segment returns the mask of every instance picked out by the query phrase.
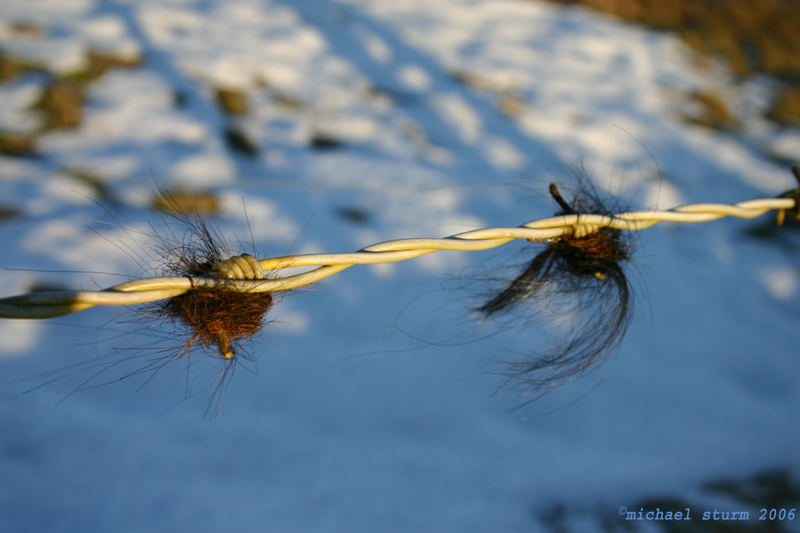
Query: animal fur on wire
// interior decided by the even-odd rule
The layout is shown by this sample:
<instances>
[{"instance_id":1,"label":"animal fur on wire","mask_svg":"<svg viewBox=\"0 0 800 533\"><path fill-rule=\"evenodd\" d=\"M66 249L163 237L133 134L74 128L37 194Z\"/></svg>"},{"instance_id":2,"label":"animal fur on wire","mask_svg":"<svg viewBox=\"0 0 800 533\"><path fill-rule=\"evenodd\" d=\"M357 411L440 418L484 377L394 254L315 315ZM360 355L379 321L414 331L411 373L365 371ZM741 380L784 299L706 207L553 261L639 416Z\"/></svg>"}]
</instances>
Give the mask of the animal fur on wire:
<instances>
[{"instance_id":1,"label":"animal fur on wire","mask_svg":"<svg viewBox=\"0 0 800 533\"><path fill-rule=\"evenodd\" d=\"M507 386L520 389L523 395L533 395L532 401L585 372L595 363L606 360L620 344L629 323L631 306L631 289L621 264L629 259L633 248L629 235L617 229L602 228L582 236L567 234L551 240L531 261L518 276L511 281L495 296L477 309L486 316L493 316L508 312L523 303L533 301L540 309L539 315L549 307L555 307L555 313L572 314L571 331L560 338L552 348L543 352L534 352L522 358L507 363ZM556 185L550 184L550 193L560 208L556 215L586 214L590 213L613 216L594 190L585 185L570 204L563 199ZM558 302L541 301L554 297Z\"/></svg>"},{"instance_id":2,"label":"animal fur on wire","mask_svg":"<svg viewBox=\"0 0 800 533\"><path fill-rule=\"evenodd\" d=\"M219 279L216 287L191 290L179 296L151 304L145 310L145 315L160 320L166 319L183 332L187 339L175 357L188 357L195 345L201 345L210 356L221 360L223 367L216 379L211 402L216 397L216 410L218 412L222 394L229 383L236 364L245 362L254 363L243 345L260 333L264 326L265 319L273 304L273 295L267 292L239 292L225 289L226 279ZM162 255L166 273L178 276L194 277L216 275L223 278L219 265L230 259L232 255L221 236L211 230L205 221L199 216L181 213L174 215L185 228L185 234L179 246L163 241Z\"/></svg>"},{"instance_id":3,"label":"animal fur on wire","mask_svg":"<svg viewBox=\"0 0 800 533\"><path fill-rule=\"evenodd\" d=\"M165 317L187 328L191 334L183 350L188 351L195 342L207 347L216 348L225 359L233 359L242 341L248 340L260 332L263 327L265 317L273 304L272 293L231 291L224 288L225 280L221 278L217 287L210 289L196 289L153 305L150 310L151 315ZM207 225L201 218L184 215L179 218L186 226L189 239L176 248L165 247L166 271L172 275L192 277L212 275L219 272L218 265L230 259L231 254L224 245L220 236L212 234Z\"/></svg>"},{"instance_id":4,"label":"animal fur on wire","mask_svg":"<svg viewBox=\"0 0 800 533\"><path fill-rule=\"evenodd\" d=\"M235 367L242 366L255 372L255 361L247 349L247 342L261 332L274 299L270 293L240 292L225 289L226 279L219 279L214 287L191 290L179 296L129 309L133 319L119 322L133 324L143 338L152 337L158 339L158 343L120 348L134 354L120 357L119 352L63 369L68 371L29 390L35 390L70 377L80 377L80 383L69 393L59 397L59 402L74 393L107 385L129 378L144 377L141 388L168 366L178 362L185 363L185 399L198 394L201 390L193 390L196 376L192 376L192 363L195 352L201 351L221 366L212 382L201 389L211 391L206 415L219 414L223 394L233 378ZM217 277L218 265L228 260L232 255L222 237L200 216L174 210L170 216L175 220L152 231L159 240L154 253L161 261L160 273L168 275L194 278L205 276ZM184 233L178 235L173 228ZM171 331L164 330L171 325Z\"/></svg>"}]
</instances>

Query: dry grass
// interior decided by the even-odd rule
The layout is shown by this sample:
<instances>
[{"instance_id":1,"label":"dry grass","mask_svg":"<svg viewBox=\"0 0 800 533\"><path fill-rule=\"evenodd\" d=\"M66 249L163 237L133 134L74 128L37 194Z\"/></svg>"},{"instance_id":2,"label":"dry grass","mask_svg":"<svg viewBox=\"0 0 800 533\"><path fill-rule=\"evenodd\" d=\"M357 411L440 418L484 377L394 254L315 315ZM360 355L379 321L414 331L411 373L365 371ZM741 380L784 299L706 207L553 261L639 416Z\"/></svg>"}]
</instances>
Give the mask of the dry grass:
<instances>
[{"instance_id":1,"label":"dry grass","mask_svg":"<svg viewBox=\"0 0 800 533\"><path fill-rule=\"evenodd\" d=\"M714 92L706 91L695 91L688 96L698 109L697 114L685 115L684 119L691 123L710 128L722 130L734 129L739 125L738 121L722 97Z\"/></svg>"},{"instance_id":2,"label":"dry grass","mask_svg":"<svg viewBox=\"0 0 800 533\"><path fill-rule=\"evenodd\" d=\"M32 71L43 70L41 66L33 62L7 55L0 50L0 82L11 80L24 73Z\"/></svg>"},{"instance_id":3,"label":"dry grass","mask_svg":"<svg viewBox=\"0 0 800 533\"><path fill-rule=\"evenodd\" d=\"M66 80L55 80L45 87L32 108L44 114L43 129L47 130L60 129L71 129L76 127L80 124L85 102L84 89L82 84Z\"/></svg>"},{"instance_id":4,"label":"dry grass","mask_svg":"<svg viewBox=\"0 0 800 533\"><path fill-rule=\"evenodd\" d=\"M774 104L768 115L769 118L783 125L800 124L800 86L783 89L778 95Z\"/></svg>"},{"instance_id":5,"label":"dry grass","mask_svg":"<svg viewBox=\"0 0 800 533\"><path fill-rule=\"evenodd\" d=\"M800 11L795 0L765 0L757 2L744 2L733 0L673 0L666 2L659 0L550 0L558 3L573 4L577 3L620 18L637 22L651 27L673 31L698 51L719 56L725 59L739 76L764 73L780 77L793 77L800 73L800 56L797 52L797 29L800 24Z\"/></svg>"},{"instance_id":6,"label":"dry grass","mask_svg":"<svg viewBox=\"0 0 800 533\"><path fill-rule=\"evenodd\" d=\"M42 74L44 79L39 95L27 111L40 116L39 126L31 131L0 131L0 154L15 157L37 156L37 141L39 136L53 130L67 130L76 128L81 124L84 108L87 102L86 94L88 86L110 69L134 67L141 63L141 57L116 57L91 50L87 52L85 68L79 71L66 74L49 71L44 65L22 58L14 57L0 51L0 83L11 82L20 77L33 73ZM46 30L35 27L21 26L17 32L41 34Z\"/></svg>"},{"instance_id":7,"label":"dry grass","mask_svg":"<svg viewBox=\"0 0 800 533\"><path fill-rule=\"evenodd\" d=\"M217 88L215 91L215 97L218 105L225 113L232 115L246 115L248 111L248 106L246 94L240 90L229 88Z\"/></svg>"},{"instance_id":8,"label":"dry grass","mask_svg":"<svg viewBox=\"0 0 800 533\"><path fill-rule=\"evenodd\" d=\"M153 200L152 207L156 210L171 214L178 215L204 216L217 215L220 211L220 203L219 198L210 192L196 192L178 189L164 191L156 196Z\"/></svg>"},{"instance_id":9,"label":"dry grass","mask_svg":"<svg viewBox=\"0 0 800 533\"><path fill-rule=\"evenodd\" d=\"M23 156L34 155L36 152L36 140L33 135L20 133L8 132L0 132L0 154L12 156Z\"/></svg>"},{"instance_id":10,"label":"dry grass","mask_svg":"<svg viewBox=\"0 0 800 533\"><path fill-rule=\"evenodd\" d=\"M781 86L776 93L775 104L766 116L781 124L787 125L800 123L800 60L799 45L800 11L797 0L766 0L755 2L745 2L733 0L583 0L548 0L559 4L579 4L625 20L632 21L654 28L673 32L699 53L705 56L723 60L735 74L743 78L758 74L765 74L780 80Z\"/></svg>"}]
</instances>

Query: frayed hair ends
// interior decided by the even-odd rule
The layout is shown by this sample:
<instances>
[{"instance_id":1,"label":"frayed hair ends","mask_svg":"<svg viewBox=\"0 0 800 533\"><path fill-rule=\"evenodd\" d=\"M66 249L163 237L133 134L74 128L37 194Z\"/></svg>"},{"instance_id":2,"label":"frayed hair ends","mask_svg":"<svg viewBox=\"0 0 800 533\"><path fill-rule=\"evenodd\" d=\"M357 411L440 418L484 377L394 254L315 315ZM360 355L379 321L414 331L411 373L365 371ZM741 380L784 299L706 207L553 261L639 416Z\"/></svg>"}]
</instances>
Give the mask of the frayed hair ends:
<instances>
[{"instance_id":1,"label":"frayed hair ends","mask_svg":"<svg viewBox=\"0 0 800 533\"><path fill-rule=\"evenodd\" d=\"M263 329L275 298L270 292L245 292L240 288L231 286L232 280L257 280L266 277L257 260L249 254L233 255L220 234L199 215L173 210L164 222L149 232L157 241L145 262L151 259L157 263L152 269L155 274L189 278L194 289L167 299L129 308L112 326L99 328L114 335L100 342L113 341L117 344L110 354L61 369L56 376L33 388L29 392L65 380L78 381L71 391L51 400L57 403L76 393L131 379L139 379L138 391L169 368L184 376L184 394L180 401L210 392L205 414L212 417L220 413L222 398L238 367L257 374L257 363L249 349L250 343Z\"/></svg>"},{"instance_id":2,"label":"frayed hair ends","mask_svg":"<svg viewBox=\"0 0 800 533\"><path fill-rule=\"evenodd\" d=\"M198 346L209 356L220 361L222 367L211 386L213 391L206 414L216 415L220 411L222 396L231 380L236 365L243 364L256 373L256 361L248 352L246 344L262 331L268 314L274 302L273 294L266 292L246 292L226 287L227 280L240 279L258 280L264 278L264 273L255 257L249 254L233 255L220 234L212 230L201 216L178 212L171 214L185 230L180 246L163 239L159 250L165 274L186 277L192 280L201 276L217 280L211 287L205 282L202 288L193 289L181 295L147 305L142 313L147 318L172 323L176 335L186 339L182 346L166 363L182 358L189 359L194 348ZM190 395L187 367L187 385L186 396Z\"/></svg>"},{"instance_id":3,"label":"frayed hair ends","mask_svg":"<svg viewBox=\"0 0 800 533\"><path fill-rule=\"evenodd\" d=\"M559 336L554 346L543 352L534 352L514 361L506 362L506 387L517 389L525 396L534 395L524 403L534 401L554 389L573 380L596 364L605 361L618 347L626 331L630 319L631 293L629 282L620 264L629 259L633 248L629 235L619 230L609 228L589 229L574 231L551 240L531 261L522 272L477 310L486 317L494 317L517 308L521 303L536 300L539 318L569 319L569 333ZM583 186L571 204L565 201L556 186L551 183L550 193L561 209L555 215L590 214L613 215L600 200L594 190Z\"/></svg>"},{"instance_id":4,"label":"frayed hair ends","mask_svg":"<svg viewBox=\"0 0 800 533\"><path fill-rule=\"evenodd\" d=\"M224 359L233 359L241 343L254 337L262 330L265 318L273 303L273 295L267 292L244 292L229 290L225 287L226 279L263 279L263 273L256 259L250 254L232 256L220 235L212 234L203 218L182 215L177 218L187 227L183 243L177 247L171 247L166 242L162 250L166 271L170 275L187 277L216 276L220 278L213 288L195 289L170 299L152 304L145 313L155 318L166 318L192 332L183 348L187 353L195 342L205 347L217 350Z\"/></svg>"}]
</instances>

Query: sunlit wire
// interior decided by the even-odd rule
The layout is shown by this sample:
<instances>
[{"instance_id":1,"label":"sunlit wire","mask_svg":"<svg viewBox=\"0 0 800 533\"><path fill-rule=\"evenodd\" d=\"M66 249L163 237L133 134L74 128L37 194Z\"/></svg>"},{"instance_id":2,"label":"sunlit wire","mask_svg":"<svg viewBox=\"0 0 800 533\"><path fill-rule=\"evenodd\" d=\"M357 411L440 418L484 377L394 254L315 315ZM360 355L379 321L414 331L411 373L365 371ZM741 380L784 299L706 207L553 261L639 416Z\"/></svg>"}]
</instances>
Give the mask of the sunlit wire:
<instances>
[{"instance_id":1,"label":"sunlit wire","mask_svg":"<svg viewBox=\"0 0 800 533\"><path fill-rule=\"evenodd\" d=\"M799 209L797 200L792 197L749 200L730 205L714 203L691 204L661 211L643 211L622 213L611 216L588 214L573 214L533 220L516 227L491 227L460 233L442 238L415 238L387 241L371 245L353 253L291 255L257 260L261 268L271 274L264 279L226 279L222 286L218 277L209 276L193 277L165 277L143 278L116 285L99 291L59 291L37 292L0 299L0 318L46 318L64 315L100 305L125 306L147 303L174 297L195 289L220 289L247 292L272 292L289 290L312 284L352 266L403 261L444 250L475 251L495 248L516 239L525 239L531 241L546 241L568 233L578 237L592 233L604 227L626 230L643 230L660 222L687 223L706 222L729 216L741 218L755 218L773 210L779 211L779 221L785 212ZM298 267L316 267L303 273L281 275L281 271Z\"/></svg>"}]
</instances>

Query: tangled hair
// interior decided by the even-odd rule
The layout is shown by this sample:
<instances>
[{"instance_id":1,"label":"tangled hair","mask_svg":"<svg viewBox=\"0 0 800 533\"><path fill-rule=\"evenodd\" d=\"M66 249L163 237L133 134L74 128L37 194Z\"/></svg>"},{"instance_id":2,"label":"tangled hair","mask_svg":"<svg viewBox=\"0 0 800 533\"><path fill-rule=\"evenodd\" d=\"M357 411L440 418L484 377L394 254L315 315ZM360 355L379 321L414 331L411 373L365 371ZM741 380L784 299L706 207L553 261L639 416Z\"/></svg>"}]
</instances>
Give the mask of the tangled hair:
<instances>
[{"instance_id":1,"label":"tangled hair","mask_svg":"<svg viewBox=\"0 0 800 533\"><path fill-rule=\"evenodd\" d=\"M534 401L557 387L575 379L595 364L606 360L618 347L630 322L631 292L628 280L620 264L630 258L633 246L628 235L617 229L600 228L563 235L552 240L531 261L528 265L495 296L477 309L485 316L490 317L509 312L524 302L536 300L539 318L544 314L551 318L570 318L570 331L545 352L534 352L514 361L506 362L507 387L521 390L523 396L534 395L524 403ZM593 214L613 216L592 188L584 186L571 203L564 200L556 186L551 183L549 192L560 208L556 215Z\"/></svg>"},{"instance_id":2,"label":"tangled hair","mask_svg":"<svg viewBox=\"0 0 800 533\"><path fill-rule=\"evenodd\" d=\"M197 214L174 211L169 214L172 220L158 228L153 227L153 234L160 240L154 248L154 254L163 264L155 271L161 275L188 277L192 281L200 277L216 280L210 287L206 279L202 286L175 297L129 309L126 318L118 318L117 323L124 326L131 325L132 330L124 335L114 335L115 339L133 333L145 342L129 346L118 346L112 354L62 369L57 376L29 390L35 390L69 377L79 378L78 385L69 393L58 397L59 402L77 392L97 388L131 378L143 378L140 390L172 363L184 362L185 399L211 389L205 415L212 416L219 414L223 395L231 381L236 367L241 365L252 372L256 371L256 362L248 350L248 343L262 331L267 315L273 304L273 294L266 292L241 292L224 287L236 268L226 268L232 262L245 267L237 270L245 274L244 279L261 279L264 275L254 257L248 254L233 256L221 235ZM220 367L211 383L197 386L197 370L192 368L195 358L200 352ZM180 228L184 235L176 235L175 228Z\"/></svg>"},{"instance_id":3,"label":"tangled hair","mask_svg":"<svg viewBox=\"0 0 800 533\"><path fill-rule=\"evenodd\" d=\"M247 343L262 331L266 317L273 304L273 295L268 292L242 292L226 288L226 281L234 277L226 264L234 262L245 267L237 269L245 274L244 279L262 279L264 274L254 257L249 254L234 256L219 233L211 229L205 220L198 215L183 213L171 213L185 230L179 245L163 238L159 249L164 275L183 276L193 279L199 277L217 277L217 281L213 286L194 289L181 295L147 305L141 312L146 318L171 323L177 335L186 339L179 349L168 357L163 357L156 366L144 369L154 374L172 361L185 358L188 366L192 351L199 346L207 356L219 361L222 367L211 385L212 393L206 413L214 415L219 413L222 397L233 376L234 368L241 363L255 370L255 361L247 349ZM187 367L186 396L192 395Z\"/></svg>"},{"instance_id":4,"label":"tangled hair","mask_svg":"<svg viewBox=\"0 0 800 533\"><path fill-rule=\"evenodd\" d=\"M186 225L188 238L179 246L175 248L165 246L163 250L167 275L193 277L217 274L221 278L213 288L195 289L170 299L152 304L146 312L155 318L167 318L175 324L186 328L190 333L182 351L187 352L197 343L228 360L235 359L242 350L242 343L260 333L273 302L273 294L266 292L242 292L226 289L225 270L220 267L233 258L220 235L213 234L203 219L198 217L180 216L181 221ZM254 257L248 254L238 256L253 265L252 272L260 271L260 266L254 264ZM257 279L263 276L256 275L248 279Z\"/></svg>"}]
</instances>

